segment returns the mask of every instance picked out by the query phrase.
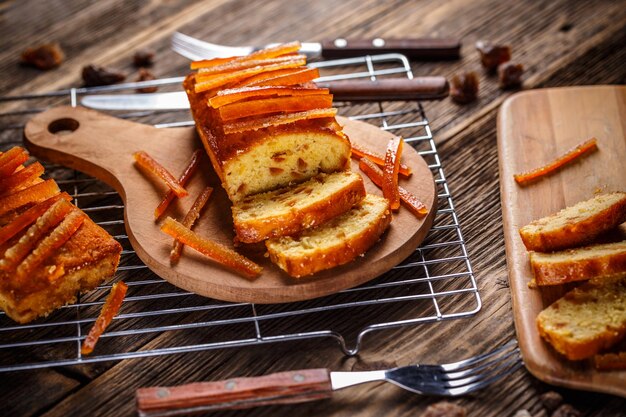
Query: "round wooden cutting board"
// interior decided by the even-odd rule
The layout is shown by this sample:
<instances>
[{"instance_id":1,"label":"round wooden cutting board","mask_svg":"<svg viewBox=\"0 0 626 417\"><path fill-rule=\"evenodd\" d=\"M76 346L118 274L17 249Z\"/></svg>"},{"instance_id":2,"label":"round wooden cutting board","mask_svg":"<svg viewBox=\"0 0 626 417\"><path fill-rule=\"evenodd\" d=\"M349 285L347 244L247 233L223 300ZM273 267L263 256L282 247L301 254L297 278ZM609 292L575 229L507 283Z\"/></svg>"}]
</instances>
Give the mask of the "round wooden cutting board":
<instances>
[{"instance_id":1,"label":"round wooden cutting board","mask_svg":"<svg viewBox=\"0 0 626 417\"><path fill-rule=\"evenodd\" d=\"M388 231L365 255L348 264L299 279L289 277L265 257L263 248L248 249L241 252L265 267L262 275L253 282L245 279L189 248L185 248L180 263L171 267L169 260L172 239L160 230L152 214L165 192L165 187L139 170L134 163L133 152L144 150L177 176L187 163L193 151L202 146L193 127L185 128L157 129L151 126L123 120L81 107L57 107L39 114L29 121L25 129L25 141L33 156L75 169L97 178L112 186L121 196L125 204L125 225L131 244L142 261L158 275L180 288L209 297L232 302L277 303L309 299L333 293L371 280L396 265L412 253L423 240L433 222L436 209L436 189L432 174L426 163L411 146L405 146L402 161L414 170L409 180L401 180L401 185L417 196L431 210L425 218L417 219L404 207L396 214ZM194 229L199 234L232 247L234 235L229 201L206 156L200 174L196 174L187 187L191 195L171 205L166 215L181 220L202 188L210 184L215 190ZM352 141L384 154L390 134L366 123L338 118ZM381 191L364 176L367 192L381 195ZM358 172L358 164L353 161L353 170Z\"/></svg>"}]
</instances>

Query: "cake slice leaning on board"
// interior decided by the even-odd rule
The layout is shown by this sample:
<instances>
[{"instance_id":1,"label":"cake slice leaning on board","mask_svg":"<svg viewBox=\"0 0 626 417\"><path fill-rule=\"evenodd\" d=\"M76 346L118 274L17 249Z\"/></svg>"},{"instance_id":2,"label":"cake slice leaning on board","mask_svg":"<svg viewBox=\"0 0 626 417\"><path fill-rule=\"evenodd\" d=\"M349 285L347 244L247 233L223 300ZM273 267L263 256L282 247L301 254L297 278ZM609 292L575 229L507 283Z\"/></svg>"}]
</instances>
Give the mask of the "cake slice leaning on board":
<instances>
[{"instance_id":1,"label":"cake slice leaning on board","mask_svg":"<svg viewBox=\"0 0 626 417\"><path fill-rule=\"evenodd\" d=\"M258 51L244 57L221 58L191 63L191 69L197 71L187 76L184 83L198 131L213 166L232 203L236 240L243 243L254 243L286 236L316 233L317 228L349 211L366 197L365 187L359 174L350 172L351 142L335 119L336 109L332 108L332 96L327 89L317 87L313 81L319 74L318 69L306 68L306 57L298 54L300 43L294 42ZM352 259L361 254L376 242L389 224L391 213L388 207L375 220L374 233L367 234L369 240ZM325 269L350 261L342 258L336 262L324 262ZM288 274L298 277L303 274L294 274L277 262ZM306 263L319 263L319 259L307 258ZM363 223L354 223L361 227L372 227ZM310 268L312 274L319 268Z\"/></svg>"}]
</instances>

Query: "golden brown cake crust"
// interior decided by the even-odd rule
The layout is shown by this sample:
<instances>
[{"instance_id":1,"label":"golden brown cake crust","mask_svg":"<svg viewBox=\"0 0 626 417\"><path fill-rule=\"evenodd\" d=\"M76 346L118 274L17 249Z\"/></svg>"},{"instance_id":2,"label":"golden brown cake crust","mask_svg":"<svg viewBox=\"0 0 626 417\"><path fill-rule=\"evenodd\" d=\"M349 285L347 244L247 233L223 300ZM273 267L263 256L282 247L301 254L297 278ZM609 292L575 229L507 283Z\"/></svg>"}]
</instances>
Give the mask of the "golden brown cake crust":
<instances>
[{"instance_id":1,"label":"golden brown cake crust","mask_svg":"<svg viewBox=\"0 0 626 417\"><path fill-rule=\"evenodd\" d=\"M241 220L234 212L234 225L237 239L244 243L253 243L262 241L266 239L297 234L303 230L323 223L347 211L362 200L366 194L362 178L356 174L360 180L349 183L347 187L341 189L326 198L307 205L298 204L298 207L291 210L287 213L283 213L258 219ZM306 201L308 188L305 183L292 189L294 196ZM239 207L245 208L247 202L253 198L244 199ZM340 173L336 175L352 175L347 173ZM235 205L232 210L235 212Z\"/></svg>"},{"instance_id":2,"label":"golden brown cake crust","mask_svg":"<svg viewBox=\"0 0 626 417\"><path fill-rule=\"evenodd\" d=\"M45 316L57 308L75 302L77 292L83 292L93 289L105 279L113 276L118 265L122 248L120 244L115 240L103 229L87 217L76 233L49 259L30 276L27 285L21 282L19 286L14 283L12 271L0 271L0 307L14 320L21 323L26 323L38 317ZM49 268L56 265L63 265L65 274L51 282L48 278Z\"/></svg>"},{"instance_id":3,"label":"golden brown cake crust","mask_svg":"<svg viewBox=\"0 0 626 417\"><path fill-rule=\"evenodd\" d=\"M520 229L520 235L524 244L528 250L540 252L549 252L579 246L590 242L600 234L614 228L620 224L626 221L626 193L618 192L609 194L618 197L615 203L603 210L598 210L586 218L579 221L568 221L564 226L554 230L541 231L536 228L543 223L549 224L554 215L538 220ZM586 202L578 203L583 206L590 203L595 199L603 197L599 195Z\"/></svg>"},{"instance_id":4,"label":"golden brown cake crust","mask_svg":"<svg viewBox=\"0 0 626 417\"><path fill-rule=\"evenodd\" d=\"M540 286L562 284L570 282L607 277L626 273L626 241L611 244L597 245L547 254L530 252L530 263L536 284Z\"/></svg>"},{"instance_id":5,"label":"golden brown cake crust","mask_svg":"<svg viewBox=\"0 0 626 417\"><path fill-rule=\"evenodd\" d=\"M588 358L601 351L610 348L626 336L626 319L624 307L626 300L626 277L598 282L590 281L571 291L539 314L537 318L538 333L559 352L571 360L580 360Z\"/></svg>"},{"instance_id":6,"label":"golden brown cake crust","mask_svg":"<svg viewBox=\"0 0 626 417\"><path fill-rule=\"evenodd\" d=\"M347 239L343 239L338 246L333 246L329 248L323 248L319 247L311 254L304 254L300 256L291 256L271 246L271 241L268 241L267 246L271 261L279 266L290 276L297 278L313 274L319 271L345 264L353 260L358 256L363 254L378 241L392 221L392 217L388 202L385 201L386 208L378 218L374 224L359 232L357 238Z\"/></svg>"}]
</instances>

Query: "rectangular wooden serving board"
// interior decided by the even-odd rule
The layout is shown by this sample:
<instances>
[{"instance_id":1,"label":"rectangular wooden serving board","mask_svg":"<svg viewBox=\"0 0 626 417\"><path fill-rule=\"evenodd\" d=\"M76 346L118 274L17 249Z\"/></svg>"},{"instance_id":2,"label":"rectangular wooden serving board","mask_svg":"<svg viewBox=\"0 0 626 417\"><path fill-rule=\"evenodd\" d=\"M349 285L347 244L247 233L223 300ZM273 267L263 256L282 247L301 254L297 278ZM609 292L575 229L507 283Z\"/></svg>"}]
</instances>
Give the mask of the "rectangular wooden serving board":
<instances>
[{"instance_id":1,"label":"rectangular wooden serving board","mask_svg":"<svg viewBox=\"0 0 626 417\"><path fill-rule=\"evenodd\" d=\"M597 192L626 191L626 86L592 86L545 89L521 92L510 97L501 107L498 118L498 140L499 166L505 243L513 310L516 330L526 367L536 377L548 383L572 388L609 393L626 397L626 371L597 372L590 361L569 361L557 353L539 336L535 321L537 314L573 287L561 286L538 289L527 288L532 275L527 252L518 233L519 228L538 218L554 213L566 207L590 198ZM550 161L591 137L597 137L599 150L535 183L521 187L514 181L513 174L529 171ZM621 225L622 232L626 237L626 225Z\"/></svg>"}]
</instances>

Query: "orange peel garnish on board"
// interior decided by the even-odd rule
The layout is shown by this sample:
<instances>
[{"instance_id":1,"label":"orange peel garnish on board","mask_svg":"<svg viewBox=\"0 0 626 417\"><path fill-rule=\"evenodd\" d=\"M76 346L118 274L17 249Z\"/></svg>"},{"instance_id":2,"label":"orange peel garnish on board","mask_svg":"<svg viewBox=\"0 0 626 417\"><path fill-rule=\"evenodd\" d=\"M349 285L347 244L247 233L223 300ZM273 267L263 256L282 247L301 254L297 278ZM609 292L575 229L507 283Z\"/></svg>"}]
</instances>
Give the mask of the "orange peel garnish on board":
<instances>
[{"instance_id":1,"label":"orange peel garnish on board","mask_svg":"<svg viewBox=\"0 0 626 417\"><path fill-rule=\"evenodd\" d=\"M133 154L138 166L161 179L176 195L179 198L189 194L173 175L165 168L144 151L138 151Z\"/></svg>"},{"instance_id":2,"label":"orange peel garnish on board","mask_svg":"<svg viewBox=\"0 0 626 417\"><path fill-rule=\"evenodd\" d=\"M262 271L262 267L231 249L217 242L202 237L180 223L168 216L160 227L162 231L213 260L250 279L256 278Z\"/></svg>"},{"instance_id":3,"label":"orange peel garnish on board","mask_svg":"<svg viewBox=\"0 0 626 417\"><path fill-rule=\"evenodd\" d=\"M179 176L178 182L184 187L196 171L199 165L200 158L203 152L203 149L198 149L193 153L191 158L180 177ZM154 217L155 215L155 219L159 219L165 212L173 200L177 197L175 193L170 189L167 192L160 203L155 210Z\"/></svg>"},{"instance_id":4,"label":"orange peel garnish on board","mask_svg":"<svg viewBox=\"0 0 626 417\"><path fill-rule=\"evenodd\" d=\"M550 162L545 165L525 173L519 174L514 174L514 179L518 184L523 186L549 175L555 172L564 166L593 151L597 150L597 138L592 138L578 145L563 155Z\"/></svg>"},{"instance_id":5,"label":"orange peel garnish on board","mask_svg":"<svg viewBox=\"0 0 626 417\"><path fill-rule=\"evenodd\" d=\"M213 187L206 187L198 196L190 209L182 221L182 225L190 229L192 228L211 195L213 191ZM170 261L173 265L178 262L182 252L183 244L179 240L175 239L170 254Z\"/></svg>"},{"instance_id":6,"label":"orange peel garnish on board","mask_svg":"<svg viewBox=\"0 0 626 417\"><path fill-rule=\"evenodd\" d=\"M383 196L389 201L391 209L395 211L399 209L400 205L400 197L398 189L398 174L403 145L403 139L398 137L394 137L389 140L385 157L385 162L383 170L383 179L382 186Z\"/></svg>"},{"instance_id":7,"label":"orange peel garnish on board","mask_svg":"<svg viewBox=\"0 0 626 417\"><path fill-rule=\"evenodd\" d=\"M352 143L351 145L352 153L351 155L356 159L360 159L366 157L370 160L375 163L380 167L384 167L385 163L385 157L371 150L356 144ZM412 174L411 168L401 163L399 167L399 174L409 178Z\"/></svg>"}]
</instances>

